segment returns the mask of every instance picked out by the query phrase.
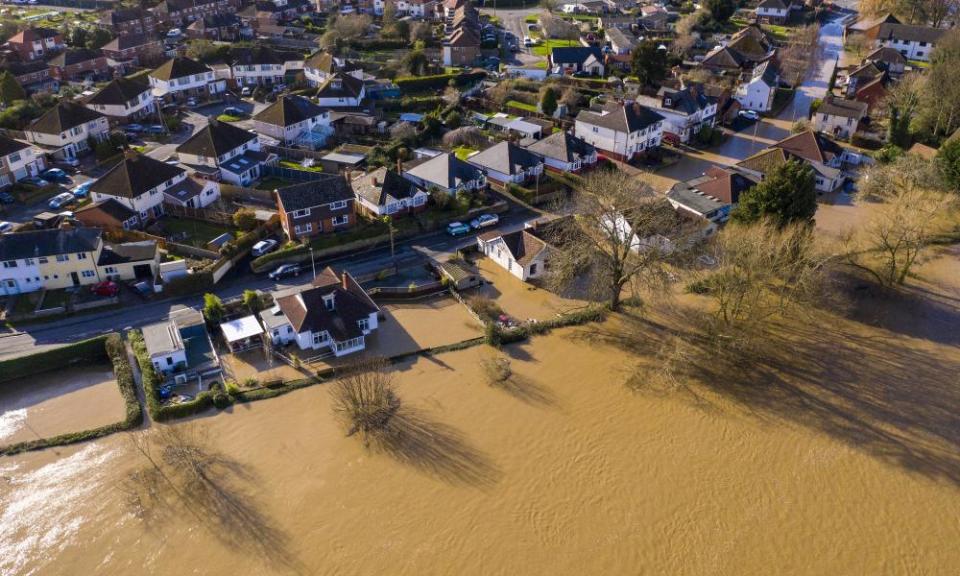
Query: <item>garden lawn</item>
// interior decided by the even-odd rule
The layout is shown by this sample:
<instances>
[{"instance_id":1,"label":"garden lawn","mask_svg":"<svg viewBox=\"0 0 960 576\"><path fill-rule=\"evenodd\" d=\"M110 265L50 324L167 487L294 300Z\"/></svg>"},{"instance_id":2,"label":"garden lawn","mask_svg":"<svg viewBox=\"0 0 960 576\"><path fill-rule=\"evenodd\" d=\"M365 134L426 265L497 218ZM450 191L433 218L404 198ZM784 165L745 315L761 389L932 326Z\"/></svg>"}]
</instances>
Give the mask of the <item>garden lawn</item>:
<instances>
[{"instance_id":1,"label":"garden lawn","mask_svg":"<svg viewBox=\"0 0 960 576\"><path fill-rule=\"evenodd\" d=\"M541 56L548 56L554 47L565 47L578 46L579 44L573 40L559 39L548 39L533 47L532 50L533 54Z\"/></svg>"},{"instance_id":2,"label":"garden lawn","mask_svg":"<svg viewBox=\"0 0 960 576\"><path fill-rule=\"evenodd\" d=\"M477 149L466 146L460 146L453 149L453 151L456 157L461 160L465 160L472 154L478 151Z\"/></svg>"},{"instance_id":3,"label":"garden lawn","mask_svg":"<svg viewBox=\"0 0 960 576\"><path fill-rule=\"evenodd\" d=\"M530 112L535 113L537 112L537 107L533 105L528 104L515 100L510 100L505 104L509 107L513 107Z\"/></svg>"},{"instance_id":4,"label":"garden lawn","mask_svg":"<svg viewBox=\"0 0 960 576\"><path fill-rule=\"evenodd\" d=\"M201 220L181 218L165 218L162 222L168 236L186 234L186 238L176 240L179 243L201 248L205 248L208 242L225 233L230 233L235 239L239 238L239 231L235 228Z\"/></svg>"},{"instance_id":5,"label":"garden lawn","mask_svg":"<svg viewBox=\"0 0 960 576\"><path fill-rule=\"evenodd\" d=\"M279 163L281 167L290 168L288 169L320 173L324 171L321 166L316 165L308 167L301 164L297 162L286 160L281 160Z\"/></svg>"},{"instance_id":6,"label":"garden lawn","mask_svg":"<svg viewBox=\"0 0 960 576\"><path fill-rule=\"evenodd\" d=\"M268 190L270 191L288 186L298 183L298 182L293 181L277 177L268 177L260 180L254 187L254 188L262 190Z\"/></svg>"},{"instance_id":7,"label":"garden lawn","mask_svg":"<svg viewBox=\"0 0 960 576\"><path fill-rule=\"evenodd\" d=\"M237 122L243 119L240 117L228 114L220 114L217 118L217 120L225 122Z\"/></svg>"}]
</instances>

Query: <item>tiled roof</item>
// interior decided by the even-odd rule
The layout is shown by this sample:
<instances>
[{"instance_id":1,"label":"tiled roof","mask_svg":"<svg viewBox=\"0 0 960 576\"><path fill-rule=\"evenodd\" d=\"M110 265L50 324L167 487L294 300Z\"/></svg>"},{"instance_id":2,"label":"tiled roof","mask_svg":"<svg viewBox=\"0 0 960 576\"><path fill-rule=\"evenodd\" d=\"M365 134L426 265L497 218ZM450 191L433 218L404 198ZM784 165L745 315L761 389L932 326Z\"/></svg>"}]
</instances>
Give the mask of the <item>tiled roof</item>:
<instances>
[{"instance_id":1,"label":"tiled roof","mask_svg":"<svg viewBox=\"0 0 960 576\"><path fill-rule=\"evenodd\" d=\"M547 244L542 240L525 230L519 230L514 232L503 234L498 231L492 231L481 235L479 239L485 242L489 242L499 238L503 241L515 261L522 266L526 266L547 249Z\"/></svg>"},{"instance_id":2,"label":"tiled roof","mask_svg":"<svg viewBox=\"0 0 960 576\"><path fill-rule=\"evenodd\" d=\"M595 152L595 148L583 140L568 132L564 131L555 133L528 146L528 150L543 157L550 158L564 162L573 162L579 157L585 157Z\"/></svg>"},{"instance_id":3,"label":"tiled roof","mask_svg":"<svg viewBox=\"0 0 960 576\"><path fill-rule=\"evenodd\" d=\"M834 97L827 97L821 104L817 111L818 114L851 118L859 120L866 116L868 107L865 103L861 102Z\"/></svg>"},{"instance_id":4,"label":"tiled roof","mask_svg":"<svg viewBox=\"0 0 960 576\"><path fill-rule=\"evenodd\" d=\"M183 57L176 57L169 60L156 69L149 73L150 76L160 80L168 80L185 77L197 74L203 74L212 70L207 66L189 58Z\"/></svg>"},{"instance_id":5,"label":"tiled roof","mask_svg":"<svg viewBox=\"0 0 960 576\"><path fill-rule=\"evenodd\" d=\"M83 48L70 48L59 53L48 61L50 65L60 67L68 66L104 57L100 51Z\"/></svg>"},{"instance_id":6,"label":"tiled roof","mask_svg":"<svg viewBox=\"0 0 960 576\"><path fill-rule=\"evenodd\" d=\"M377 170L357 177L353 182L354 193L377 206L384 206L391 202L402 200L414 196L417 192L415 185L395 171L382 167Z\"/></svg>"},{"instance_id":7,"label":"tiled roof","mask_svg":"<svg viewBox=\"0 0 960 576\"><path fill-rule=\"evenodd\" d=\"M61 229L38 230L0 235L0 261L5 261L46 256L51 256L81 252L94 252L100 241L101 230L92 228Z\"/></svg>"},{"instance_id":8,"label":"tiled roof","mask_svg":"<svg viewBox=\"0 0 960 576\"><path fill-rule=\"evenodd\" d=\"M105 213L121 223L137 216L136 212L127 206L112 198L90 204L76 210L77 215L87 211L99 210Z\"/></svg>"},{"instance_id":9,"label":"tiled roof","mask_svg":"<svg viewBox=\"0 0 960 576\"><path fill-rule=\"evenodd\" d=\"M132 153L126 157L92 185L89 191L115 197L134 198L184 173L184 169L166 163L141 154Z\"/></svg>"},{"instance_id":10,"label":"tiled roof","mask_svg":"<svg viewBox=\"0 0 960 576\"><path fill-rule=\"evenodd\" d=\"M150 90L149 84L143 76L140 76L135 79L125 78L118 78L111 81L88 100L87 104L116 105L123 105L132 100L137 99L145 92Z\"/></svg>"},{"instance_id":11,"label":"tiled roof","mask_svg":"<svg viewBox=\"0 0 960 576\"><path fill-rule=\"evenodd\" d=\"M578 115L576 120L592 125L603 127L625 133L630 133L642 130L664 119L661 115L637 103L629 103L624 105L613 103L603 108L603 112L597 112L590 110L582 110Z\"/></svg>"},{"instance_id":12,"label":"tiled roof","mask_svg":"<svg viewBox=\"0 0 960 576\"><path fill-rule=\"evenodd\" d=\"M424 181L427 186L434 185L447 189L452 189L466 182L478 179L480 175L479 169L459 159L454 154L444 153L428 160L407 171L407 174Z\"/></svg>"},{"instance_id":13,"label":"tiled roof","mask_svg":"<svg viewBox=\"0 0 960 576\"><path fill-rule=\"evenodd\" d=\"M326 111L304 97L296 95L283 95L272 104L253 117L254 120L277 126L289 126L321 115Z\"/></svg>"},{"instance_id":14,"label":"tiled roof","mask_svg":"<svg viewBox=\"0 0 960 576\"><path fill-rule=\"evenodd\" d=\"M511 142L501 142L489 148L470 157L467 162L484 169L493 170L503 174L514 175L540 164L539 157L527 150Z\"/></svg>"},{"instance_id":15,"label":"tiled roof","mask_svg":"<svg viewBox=\"0 0 960 576\"><path fill-rule=\"evenodd\" d=\"M583 64L591 55L599 62L603 63L603 57L600 49L596 47L575 46L569 47L553 47L551 54L551 60L554 65L567 64Z\"/></svg>"},{"instance_id":16,"label":"tiled roof","mask_svg":"<svg viewBox=\"0 0 960 576\"><path fill-rule=\"evenodd\" d=\"M319 98L358 98L363 88L363 81L348 74L336 73L326 80L318 89L316 95Z\"/></svg>"},{"instance_id":17,"label":"tiled roof","mask_svg":"<svg viewBox=\"0 0 960 576\"><path fill-rule=\"evenodd\" d=\"M60 33L56 30L48 28L37 27L35 28L29 28L20 32L9 38L8 42L15 44L28 44L46 38L51 38L56 36Z\"/></svg>"},{"instance_id":18,"label":"tiled roof","mask_svg":"<svg viewBox=\"0 0 960 576\"><path fill-rule=\"evenodd\" d=\"M278 298L277 304L290 323L296 333L311 332L327 332L334 341L343 341L361 336L363 332L357 323L380 310L350 275L344 271L345 278L341 280L329 267L318 275L317 281L318 286L290 295ZM324 298L333 295L333 309L328 309Z\"/></svg>"},{"instance_id":19,"label":"tiled roof","mask_svg":"<svg viewBox=\"0 0 960 576\"><path fill-rule=\"evenodd\" d=\"M318 180L294 185L279 189L277 193L284 210L287 212L326 205L338 201L353 199L354 195L349 185L342 176L329 176Z\"/></svg>"},{"instance_id":20,"label":"tiled roof","mask_svg":"<svg viewBox=\"0 0 960 576\"><path fill-rule=\"evenodd\" d=\"M15 140L0 133L0 158L1 158L19 151L30 147L29 144Z\"/></svg>"},{"instance_id":21,"label":"tiled roof","mask_svg":"<svg viewBox=\"0 0 960 576\"><path fill-rule=\"evenodd\" d=\"M255 134L226 122L222 122L215 119L210 119L207 125L175 149L179 153L188 154L218 159L218 157L227 153L257 138Z\"/></svg>"},{"instance_id":22,"label":"tiled roof","mask_svg":"<svg viewBox=\"0 0 960 576\"><path fill-rule=\"evenodd\" d=\"M159 42L159 40L154 39L145 34L125 34L117 37L102 47L103 50L112 51L119 51L138 47Z\"/></svg>"},{"instance_id":23,"label":"tiled roof","mask_svg":"<svg viewBox=\"0 0 960 576\"><path fill-rule=\"evenodd\" d=\"M132 242L121 244L104 244L96 265L101 266L121 264L151 260L155 258L157 250L157 243L151 239L146 241Z\"/></svg>"},{"instance_id":24,"label":"tiled roof","mask_svg":"<svg viewBox=\"0 0 960 576\"><path fill-rule=\"evenodd\" d=\"M783 149L805 160L823 163L828 163L835 158L843 154L843 148L825 137L811 130L806 131L790 136L772 145L772 147Z\"/></svg>"},{"instance_id":25,"label":"tiled roof","mask_svg":"<svg viewBox=\"0 0 960 576\"><path fill-rule=\"evenodd\" d=\"M58 135L73 128L98 119L106 117L98 112L89 109L77 103L60 101L57 105L35 121L28 127L26 131Z\"/></svg>"},{"instance_id":26,"label":"tiled roof","mask_svg":"<svg viewBox=\"0 0 960 576\"><path fill-rule=\"evenodd\" d=\"M881 25L877 38L879 40L898 40L912 42L925 42L929 44L935 44L948 30L926 26L911 25L895 23L886 23Z\"/></svg>"}]
</instances>

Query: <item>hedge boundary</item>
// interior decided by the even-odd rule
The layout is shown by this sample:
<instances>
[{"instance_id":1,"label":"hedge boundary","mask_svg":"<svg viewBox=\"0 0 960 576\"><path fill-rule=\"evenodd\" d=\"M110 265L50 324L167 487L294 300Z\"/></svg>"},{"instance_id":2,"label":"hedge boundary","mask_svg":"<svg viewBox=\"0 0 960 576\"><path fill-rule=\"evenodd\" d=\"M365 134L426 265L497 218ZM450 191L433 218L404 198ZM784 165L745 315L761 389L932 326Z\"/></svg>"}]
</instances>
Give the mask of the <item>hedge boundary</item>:
<instances>
[{"instance_id":1,"label":"hedge boundary","mask_svg":"<svg viewBox=\"0 0 960 576\"><path fill-rule=\"evenodd\" d=\"M0 361L0 385L13 381L45 372L61 369L65 366L80 363L98 363L107 357L107 352L104 344L108 336L104 335L92 338L49 350L26 356Z\"/></svg>"},{"instance_id":2,"label":"hedge boundary","mask_svg":"<svg viewBox=\"0 0 960 576\"><path fill-rule=\"evenodd\" d=\"M125 418L119 422L88 430L58 435L53 437L22 442L0 448L0 456L10 455L57 446L64 446L98 438L137 427L143 422L142 408L136 395L134 375L127 355L125 346L119 334L113 333L80 342L63 348L84 350L94 342L101 345L102 356L110 359L121 395L125 404ZM51 353L62 349L56 349L52 351L39 353L25 358L40 357L50 358ZM10 360L0 364L0 373L9 376L3 369Z\"/></svg>"}]
</instances>

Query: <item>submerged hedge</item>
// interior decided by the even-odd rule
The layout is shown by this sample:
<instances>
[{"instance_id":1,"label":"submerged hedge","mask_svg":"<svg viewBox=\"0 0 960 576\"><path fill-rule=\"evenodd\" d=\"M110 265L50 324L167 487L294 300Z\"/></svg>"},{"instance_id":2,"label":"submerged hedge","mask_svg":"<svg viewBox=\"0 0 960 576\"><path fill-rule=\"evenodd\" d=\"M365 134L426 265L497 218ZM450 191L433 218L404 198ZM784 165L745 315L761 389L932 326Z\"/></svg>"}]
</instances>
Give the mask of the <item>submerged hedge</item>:
<instances>
[{"instance_id":1,"label":"submerged hedge","mask_svg":"<svg viewBox=\"0 0 960 576\"><path fill-rule=\"evenodd\" d=\"M123 342L118 334L112 333L108 335L80 342L67 347L101 360L108 357L112 364L119 390L125 404L125 416L122 421L89 430L63 434L49 438L26 441L0 448L0 455L9 455L56 446L62 446L99 438L113 433L131 429L140 425L143 417L141 406L136 396L134 375ZM33 358L37 357L50 358L49 352L44 352L24 358ZM6 379L9 375L3 371L8 361L0 364L0 373ZM99 355L96 348L91 342L99 343Z\"/></svg>"},{"instance_id":2,"label":"submerged hedge","mask_svg":"<svg viewBox=\"0 0 960 576\"><path fill-rule=\"evenodd\" d=\"M0 384L29 377L44 372L62 369L67 366L74 364L92 364L100 362L108 358L104 343L108 336L100 336L27 356L0 361Z\"/></svg>"}]
</instances>

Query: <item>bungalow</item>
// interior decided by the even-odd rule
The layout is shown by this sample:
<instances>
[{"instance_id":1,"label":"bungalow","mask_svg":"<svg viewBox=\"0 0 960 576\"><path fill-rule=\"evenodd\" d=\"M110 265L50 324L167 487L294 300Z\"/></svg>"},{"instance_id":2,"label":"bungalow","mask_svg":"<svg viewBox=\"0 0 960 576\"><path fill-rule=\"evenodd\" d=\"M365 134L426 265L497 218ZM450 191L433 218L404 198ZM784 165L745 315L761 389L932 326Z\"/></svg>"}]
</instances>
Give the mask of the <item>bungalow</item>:
<instances>
[{"instance_id":1,"label":"bungalow","mask_svg":"<svg viewBox=\"0 0 960 576\"><path fill-rule=\"evenodd\" d=\"M51 290L93 284L112 277L121 280L129 280L154 274L159 261L159 255L154 242L109 246L102 241L102 230L91 228L36 230L0 235L0 295L9 295L35 291L43 289ZM119 267L111 263L117 253L128 255L124 265Z\"/></svg>"},{"instance_id":2,"label":"bungalow","mask_svg":"<svg viewBox=\"0 0 960 576\"><path fill-rule=\"evenodd\" d=\"M186 382L188 370L200 373L217 371L216 357L212 350L212 345L206 330L203 315L191 307L171 313L168 320L144 326L142 332L145 347L151 363L157 372L167 377L180 373L175 376L176 380Z\"/></svg>"},{"instance_id":3,"label":"bungalow","mask_svg":"<svg viewBox=\"0 0 960 576\"><path fill-rule=\"evenodd\" d=\"M665 117L635 102L625 104L609 103L598 111L582 110L575 119L575 135L596 148L619 160L629 161L635 157L659 146L663 135Z\"/></svg>"},{"instance_id":4,"label":"bungalow","mask_svg":"<svg viewBox=\"0 0 960 576\"><path fill-rule=\"evenodd\" d=\"M501 142L489 148L470 157L467 162L483 170L488 180L500 185L505 185L509 183L520 185L540 176L543 171L543 163L540 157L511 142Z\"/></svg>"},{"instance_id":5,"label":"bungalow","mask_svg":"<svg viewBox=\"0 0 960 576\"><path fill-rule=\"evenodd\" d=\"M295 342L300 349L305 351L312 350L320 352L322 356L333 356L338 357L364 350L366 346L365 338L377 329L380 309L350 274L345 271L339 276L329 266L317 275L310 288L290 295L277 297L275 306L259 313L274 345L287 345Z\"/></svg>"},{"instance_id":6,"label":"bungalow","mask_svg":"<svg viewBox=\"0 0 960 576\"><path fill-rule=\"evenodd\" d=\"M43 59L50 55L66 48L61 34L57 30L40 27L33 27L21 31L13 35L7 42L7 47L18 55L20 60L26 62Z\"/></svg>"},{"instance_id":7,"label":"bungalow","mask_svg":"<svg viewBox=\"0 0 960 576\"><path fill-rule=\"evenodd\" d=\"M806 131L790 136L774 144L770 147L740 162L736 165L750 174L761 178L771 169L790 160L800 160L814 169L816 189L820 192L834 192L847 180L842 167L849 154L846 150L821 134L810 130Z\"/></svg>"},{"instance_id":8,"label":"bungalow","mask_svg":"<svg viewBox=\"0 0 960 576\"><path fill-rule=\"evenodd\" d=\"M864 58L863 63L871 62L892 76L897 76L904 73L907 62L907 58L897 50L892 48L884 47L878 47Z\"/></svg>"},{"instance_id":9,"label":"bungalow","mask_svg":"<svg viewBox=\"0 0 960 576\"><path fill-rule=\"evenodd\" d=\"M410 213L420 212L426 209L429 195L401 175L396 171L382 167L374 171L357 177L353 181L353 190L360 210L368 214L379 217L386 216L394 216Z\"/></svg>"},{"instance_id":10,"label":"bungalow","mask_svg":"<svg viewBox=\"0 0 960 576\"><path fill-rule=\"evenodd\" d=\"M341 176L329 176L318 180L290 186L275 191L277 206L282 228L290 240L297 241L302 238L344 230L354 225L356 220L354 208L354 194L346 180Z\"/></svg>"},{"instance_id":11,"label":"bungalow","mask_svg":"<svg viewBox=\"0 0 960 576\"><path fill-rule=\"evenodd\" d=\"M859 123L867 117L868 105L864 102L842 99L832 96L828 96L817 109L814 120L814 127L818 131L830 134L835 137L849 139L858 131Z\"/></svg>"},{"instance_id":12,"label":"bungalow","mask_svg":"<svg viewBox=\"0 0 960 576\"><path fill-rule=\"evenodd\" d=\"M5 188L25 178L36 176L46 168L42 153L34 149L30 144L15 140L4 135L0 134L0 189Z\"/></svg>"},{"instance_id":13,"label":"bungalow","mask_svg":"<svg viewBox=\"0 0 960 576\"><path fill-rule=\"evenodd\" d=\"M666 195L673 209L682 210L718 225L727 221L733 207L738 203L740 194L751 188L759 182L760 177L733 167L712 166L702 176L675 184Z\"/></svg>"},{"instance_id":14,"label":"bungalow","mask_svg":"<svg viewBox=\"0 0 960 576\"><path fill-rule=\"evenodd\" d=\"M101 51L105 57L116 62L128 63L134 66L157 64L162 61L164 52L163 43L159 40L143 34L125 34L117 37L102 47Z\"/></svg>"},{"instance_id":15,"label":"bungalow","mask_svg":"<svg viewBox=\"0 0 960 576\"><path fill-rule=\"evenodd\" d=\"M165 193L187 180L187 172L183 169L132 151L127 151L123 160L117 164L91 186L90 191L91 199L95 202L113 199L128 207L139 215L141 222L160 217L164 212L163 205Z\"/></svg>"},{"instance_id":16,"label":"bungalow","mask_svg":"<svg viewBox=\"0 0 960 576\"><path fill-rule=\"evenodd\" d=\"M486 180L482 171L476 167L457 158L454 154L444 153L418 164L412 168L404 171L403 176L428 193L433 190L441 190L453 196L462 191L480 190L486 186Z\"/></svg>"},{"instance_id":17,"label":"bungalow","mask_svg":"<svg viewBox=\"0 0 960 576\"><path fill-rule=\"evenodd\" d=\"M716 124L717 106L717 99L707 96L699 85L690 85L679 90L662 86L658 92L658 99L644 96L638 97L637 102L648 108L655 113L663 117L663 137L686 143L704 127L712 127Z\"/></svg>"},{"instance_id":18,"label":"bungalow","mask_svg":"<svg viewBox=\"0 0 960 576\"><path fill-rule=\"evenodd\" d=\"M630 31L617 28L613 28L605 31L605 38L613 54L618 55L628 55L633 52L637 45L637 37Z\"/></svg>"},{"instance_id":19,"label":"bungalow","mask_svg":"<svg viewBox=\"0 0 960 576\"><path fill-rule=\"evenodd\" d=\"M91 203L77 209L74 214L76 219L87 227L110 229L116 229L131 230L140 228L140 221L139 214L128 206L112 198Z\"/></svg>"},{"instance_id":20,"label":"bungalow","mask_svg":"<svg viewBox=\"0 0 960 576\"><path fill-rule=\"evenodd\" d=\"M105 116L78 103L62 101L35 121L33 121L25 130L26 139L48 149L56 158L70 160L74 159L90 149L89 141L98 142L107 137L109 130L109 122Z\"/></svg>"},{"instance_id":21,"label":"bungalow","mask_svg":"<svg viewBox=\"0 0 960 576\"><path fill-rule=\"evenodd\" d=\"M259 134L266 135L279 141L283 144L293 144L308 136L313 132L328 134L333 131L330 127L331 118L329 110L318 106L303 96L286 94L281 96L272 104L254 116L253 121L254 127Z\"/></svg>"},{"instance_id":22,"label":"bungalow","mask_svg":"<svg viewBox=\"0 0 960 576\"><path fill-rule=\"evenodd\" d=\"M262 166L276 156L261 151L261 144L255 134L226 122L210 119L208 124L176 149L180 162L201 172L205 172L218 167L221 180L239 186L248 186L261 176Z\"/></svg>"},{"instance_id":23,"label":"bungalow","mask_svg":"<svg viewBox=\"0 0 960 576\"><path fill-rule=\"evenodd\" d=\"M365 96L365 87L363 81L351 75L338 72L332 75L318 87L316 94L317 103L321 106L332 107L359 107Z\"/></svg>"},{"instance_id":24,"label":"bungalow","mask_svg":"<svg viewBox=\"0 0 960 576\"><path fill-rule=\"evenodd\" d=\"M98 50L92 50L84 48L69 48L56 55L48 61L51 75L62 83L67 82L91 82L109 77L110 69L105 56Z\"/></svg>"},{"instance_id":25,"label":"bungalow","mask_svg":"<svg viewBox=\"0 0 960 576\"><path fill-rule=\"evenodd\" d=\"M477 241L480 252L490 258L513 275L523 281L540 277L545 273L548 263L550 248L545 242L526 229L513 232L505 233L498 231L490 231L478 236Z\"/></svg>"},{"instance_id":26,"label":"bungalow","mask_svg":"<svg viewBox=\"0 0 960 576\"><path fill-rule=\"evenodd\" d=\"M742 83L738 86L735 97L743 109L765 112L772 109L777 89L779 85L779 74L773 61L769 59L755 67L749 82Z\"/></svg>"},{"instance_id":27,"label":"bungalow","mask_svg":"<svg viewBox=\"0 0 960 576\"><path fill-rule=\"evenodd\" d=\"M549 56L549 67L553 74L567 74L584 73L596 76L604 76L603 56L599 48L592 46L577 46L575 47L554 47Z\"/></svg>"},{"instance_id":28,"label":"bungalow","mask_svg":"<svg viewBox=\"0 0 960 576\"><path fill-rule=\"evenodd\" d=\"M226 88L225 81L215 79L213 70L205 65L185 57L178 56L169 60L156 69L150 72L148 76L154 97L168 101L172 100L177 101L192 97L202 100L224 92Z\"/></svg>"},{"instance_id":29,"label":"bungalow","mask_svg":"<svg viewBox=\"0 0 960 576\"><path fill-rule=\"evenodd\" d=\"M563 131L554 134L527 146L527 150L542 158L547 169L563 172L578 172L583 169L593 167L597 162L598 158L596 148L582 139L569 132Z\"/></svg>"},{"instance_id":30,"label":"bungalow","mask_svg":"<svg viewBox=\"0 0 960 576\"><path fill-rule=\"evenodd\" d=\"M155 114L156 110L149 83L142 76L133 79L127 78L118 78L111 81L85 102L86 107L110 118L124 122L142 119L151 115Z\"/></svg>"},{"instance_id":31,"label":"bungalow","mask_svg":"<svg viewBox=\"0 0 960 576\"><path fill-rule=\"evenodd\" d=\"M669 13L664 7L657 5L647 5L641 7L639 13L639 24L644 28L648 30L664 30L668 29Z\"/></svg>"}]
</instances>

